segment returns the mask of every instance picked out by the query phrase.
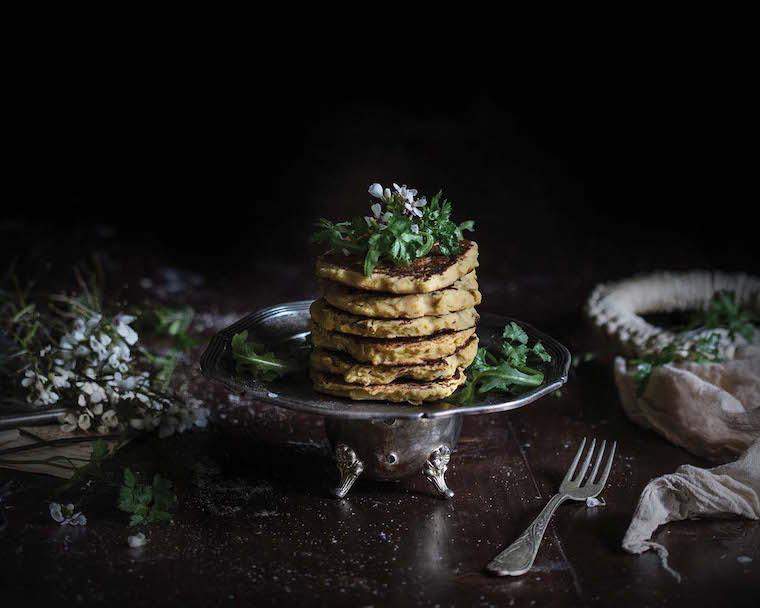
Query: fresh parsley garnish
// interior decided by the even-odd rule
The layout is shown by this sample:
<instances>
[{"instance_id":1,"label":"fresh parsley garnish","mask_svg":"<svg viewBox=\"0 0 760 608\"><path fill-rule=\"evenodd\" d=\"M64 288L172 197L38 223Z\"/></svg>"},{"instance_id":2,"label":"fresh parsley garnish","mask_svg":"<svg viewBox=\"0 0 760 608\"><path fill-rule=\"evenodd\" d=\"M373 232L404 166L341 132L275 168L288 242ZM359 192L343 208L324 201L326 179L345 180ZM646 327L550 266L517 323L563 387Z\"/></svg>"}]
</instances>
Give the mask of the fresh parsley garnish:
<instances>
[{"instance_id":1,"label":"fresh parsley garnish","mask_svg":"<svg viewBox=\"0 0 760 608\"><path fill-rule=\"evenodd\" d=\"M245 331L234 335L231 341L232 354L235 361L238 372L246 372L251 374L256 378L263 381L272 381L284 375L290 371L290 365L279 359L271 352L266 352L264 346L258 343L247 341L249 332Z\"/></svg>"},{"instance_id":2,"label":"fresh parsley garnish","mask_svg":"<svg viewBox=\"0 0 760 608\"><path fill-rule=\"evenodd\" d=\"M474 222L468 221L457 224L451 219L452 205L439 191L429 202L424 197L416 198L418 192L405 186L400 187L394 184L395 192L374 183L369 190L370 195L381 200L370 207L372 215L336 223L323 218L318 221L312 240L327 246L328 250L364 256L363 273L369 276L380 261L387 261L397 266L404 266L433 252L445 256L454 256L460 253L464 230L474 231Z\"/></svg>"},{"instance_id":3,"label":"fresh parsley garnish","mask_svg":"<svg viewBox=\"0 0 760 608\"><path fill-rule=\"evenodd\" d=\"M638 394L642 395L654 369L669 363L688 361L702 364L707 363L717 363L722 361L720 354L720 341L721 337L719 333L710 333L699 338L689 346L678 340L672 342L657 352L647 354L640 358L634 359L629 362L629 368L633 370L633 376L637 386Z\"/></svg>"},{"instance_id":4,"label":"fresh parsley garnish","mask_svg":"<svg viewBox=\"0 0 760 608\"><path fill-rule=\"evenodd\" d=\"M514 322L511 322L504 327L498 355L483 347L479 348L475 358L467 370L467 383L454 394L454 399L462 403L469 403L478 395L494 391L512 393L520 392L524 388L540 386L544 380L544 373L527 364L535 360L538 365L551 361L551 356L540 341L536 341L533 345L529 347L529 337L522 327Z\"/></svg>"},{"instance_id":5,"label":"fresh parsley garnish","mask_svg":"<svg viewBox=\"0 0 760 608\"><path fill-rule=\"evenodd\" d=\"M152 485L139 483L135 475L130 468L125 468L124 473L124 480L119 495L118 509L132 514L129 525L133 526L144 524L160 523L170 521L172 517L168 510L176 504L176 497L172 490L172 482L163 478L159 473L154 476Z\"/></svg>"}]
</instances>

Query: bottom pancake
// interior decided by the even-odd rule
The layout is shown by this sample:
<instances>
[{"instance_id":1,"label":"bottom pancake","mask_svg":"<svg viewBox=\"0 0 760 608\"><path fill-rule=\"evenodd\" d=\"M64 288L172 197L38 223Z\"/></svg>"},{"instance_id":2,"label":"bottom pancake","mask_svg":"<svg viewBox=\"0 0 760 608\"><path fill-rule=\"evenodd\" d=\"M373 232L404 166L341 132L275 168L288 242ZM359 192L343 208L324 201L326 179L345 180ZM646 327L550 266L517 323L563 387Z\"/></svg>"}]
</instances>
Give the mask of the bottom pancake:
<instances>
[{"instance_id":1,"label":"bottom pancake","mask_svg":"<svg viewBox=\"0 0 760 608\"><path fill-rule=\"evenodd\" d=\"M458 368L453 377L431 382L408 382L398 381L387 384L371 385L365 386L347 383L339 376L311 370L311 377L315 391L335 396L344 397L354 400L380 400L394 402L408 402L412 404L417 404L427 401L436 401L450 396L460 386L467 380L462 368Z\"/></svg>"},{"instance_id":2,"label":"bottom pancake","mask_svg":"<svg viewBox=\"0 0 760 608\"><path fill-rule=\"evenodd\" d=\"M469 341L452 355L438 360L416 365L369 365L360 363L354 360L347 355L322 349L316 349L311 353L310 364L312 369L321 372L340 376L344 382L351 384L368 385L388 384L397 380L404 379L427 382L453 377L459 367L466 369L472 362L477 352L478 342L477 336L472 336Z\"/></svg>"}]
</instances>

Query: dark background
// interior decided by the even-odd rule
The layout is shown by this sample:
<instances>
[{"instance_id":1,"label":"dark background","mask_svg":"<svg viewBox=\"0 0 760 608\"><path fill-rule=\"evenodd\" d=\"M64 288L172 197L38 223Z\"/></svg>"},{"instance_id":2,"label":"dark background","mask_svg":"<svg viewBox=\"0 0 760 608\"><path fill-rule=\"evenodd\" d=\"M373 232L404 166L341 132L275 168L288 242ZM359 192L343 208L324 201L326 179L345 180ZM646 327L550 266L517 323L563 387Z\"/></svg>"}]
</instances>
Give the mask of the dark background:
<instances>
[{"instance_id":1,"label":"dark background","mask_svg":"<svg viewBox=\"0 0 760 608\"><path fill-rule=\"evenodd\" d=\"M488 74L461 78L453 68L433 77L426 69L373 70L362 64L337 79L323 76L334 63L264 75L259 67L283 52L275 46L239 72L191 65L183 48L172 58L126 66L86 64L46 54L54 69L28 71L28 85L8 89L14 108L6 113L9 187L0 211L0 261L14 261L23 280L45 269L39 288L72 287L71 267L98 252L113 283L139 283L168 266L200 273L205 281L172 293L217 323L208 334L253 310L313 294L311 229L318 216L339 219L367 211L370 182L409 184L429 196L442 187L455 204L456 218L476 220L483 308L533 323L579 354L598 350L583 322L580 307L596 282L661 268L716 268L758 272L755 101L746 72L731 73L732 62L696 57L686 45L674 57L603 66L580 61L519 77L513 68L542 44L538 39ZM159 442L166 453L215 463L225 472L213 494L186 488L175 525L155 528L143 558L126 552L124 520L113 512L113 495L103 487L102 503L85 505L90 524L79 538L52 527L45 508L53 482L17 476L26 493L15 493L9 514L7 588L25 599L127 602L133 607L175 600L193 604L239 601L301 603L506 605L516 596L519 605L714 605L723 598L748 606L757 595L757 524L743 521L673 523L655 537L671 550L670 563L686 577L681 585L662 570L656 555L628 556L619 545L645 482L685 464L707 464L623 417L608 362L600 359L574 369L561 397L502 415L468 417L448 474L456 502L431 504L422 479L414 480L419 497L395 485L359 481L347 505L325 498L333 464L294 447L323 442L321 419L249 402L225 427ZM482 566L521 532L553 491L576 444L589 434L621 442L603 510L561 509L539 557L540 574L509 582L484 576ZM198 395L214 407L228 403L225 387L196 377ZM123 453L130 463L164 462L158 452L134 442ZM257 488L260 482L272 487L242 505L235 488ZM209 516L208 495L231 514ZM642 33L632 48L637 55L649 43ZM259 507L283 515L255 520ZM378 542L378 532L388 530L394 542ZM752 555L753 565L737 565L739 555Z\"/></svg>"},{"instance_id":2,"label":"dark background","mask_svg":"<svg viewBox=\"0 0 760 608\"><path fill-rule=\"evenodd\" d=\"M330 80L318 75L201 79L173 71L91 78L87 73L56 80L39 93L23 95L13 125L20 134L10 167L11 178L19 187L3 207L0 233L4 257L20 259L20 266L75 263L95 250L118 257L151 257L222 280L256 273L277 262L310 264L314 249L306 246L313 222L322 215L335 220L366 212L370 182L409 184L429 196L441 188L454 201L456 220L475 219L483 266L496 264L512 273L582 273L595 281L663 267L756 270L756 196L745 188L755 170L748 154L750 102L740 84L666 66L642 73L586 72L570 66L551 75L542 73L507 84L503 79L435 77L415 81L362 73Z\"/></svg>"}]
</instances>

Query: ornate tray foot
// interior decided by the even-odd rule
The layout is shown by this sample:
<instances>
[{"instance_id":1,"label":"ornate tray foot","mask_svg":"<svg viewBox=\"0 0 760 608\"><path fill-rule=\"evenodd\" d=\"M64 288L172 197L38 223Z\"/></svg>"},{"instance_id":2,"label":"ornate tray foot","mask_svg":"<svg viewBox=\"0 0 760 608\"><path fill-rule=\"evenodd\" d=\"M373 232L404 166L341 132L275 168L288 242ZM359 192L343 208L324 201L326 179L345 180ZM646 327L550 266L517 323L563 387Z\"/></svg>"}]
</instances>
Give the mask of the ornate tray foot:
<instances>
[{"instance_id":1,"label":"ornate tray foot","mask_svg":"<svg viewBox=\"0 0 760 608\"><path fill-rule=\"evenodd\" d=\"M335 451L336 462L339 472L340 478L339 485L331 491L336 498L342 498L346 496L352 486L364 469L362 462L357 457L356 453L351 448L344 444L337 444Z\"/></svg>"},{"instance_id":2,"label":"ornate tray foot","mask_svg":"<svg viewBox=\"0 0 760 608\"><path fill-rule=\"evenodd\" d=\"M447 469L450 458L451 451L449 447L444 445L433 451L430 455L429 459L425 464L422 472L435 488L441 498L451 499L455 493L447 486L444 475Z\"/></svg>"}]
</instances>

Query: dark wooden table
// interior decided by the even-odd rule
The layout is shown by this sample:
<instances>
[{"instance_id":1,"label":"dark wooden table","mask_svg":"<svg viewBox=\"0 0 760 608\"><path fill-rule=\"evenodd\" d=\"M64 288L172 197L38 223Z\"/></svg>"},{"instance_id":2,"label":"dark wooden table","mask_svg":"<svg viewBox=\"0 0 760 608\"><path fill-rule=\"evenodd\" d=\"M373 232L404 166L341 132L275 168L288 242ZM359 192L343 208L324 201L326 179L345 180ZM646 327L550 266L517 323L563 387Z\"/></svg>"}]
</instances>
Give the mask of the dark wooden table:
<instances>
[{"instance_id":1,"label":"dark wooden table","mask_svg":"<svg viewBox=\"0 0 760 608\"><path fill-rule=\"evenodd\" d=\"M708 465L653 433L638 428L624 417L615 393L608 360L579 365L560 397L550 397L515 412L467 418L446 479L457 495L448 503L432 496L423 478L396 484L359 480L345 501L330 498L327 491L335 476L319 419L229 397L223 389L195 377L195 389L220 415L213 429L160 441L132 442L118 454L119 463L147 471L157 467L175 472L179 502L172 525L150 527L147 546L130 550L125 515L115 508L115 486L94 483L75 495L90 520L85 528L58 527L48 516L48 505L59 482L50 478L0 471L0 479L15 481L5 507L9 525L0 535L0 602L1 606L99 604L139 607L160 605L511 606L668 606L757 605L760 600L760 523L736 519L674 523L659 531L655 538L669 549L671 565L684 576L680 584L661 567L655 554L631 556L619 547L642 488L653 477L674 471L680 464ZM485 298L483 308L521 318L560 339L576 353L596 348L582 319L582 303L596 280L608 274L602 261L594 271L578 272L560 262L548 273L519 273L485 250L480 271ZM495 578L484 573L484 565L522 531L553 493L583 436L618 440L620 449L604 496L607 506L593 509L577 503L563 505L555 515L533 570L520 578ZM267 304L307 297L313 293L308 263L259 266L188 291L184 298L219 324ZM147 272L151 265L145 261L134 273ZM749 564L736 561L739 555L753 558Z\"/></svg>"}]
</instances>

